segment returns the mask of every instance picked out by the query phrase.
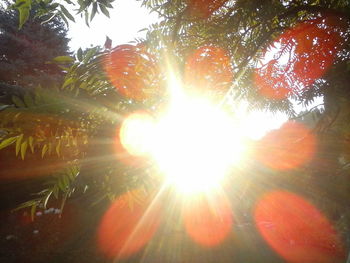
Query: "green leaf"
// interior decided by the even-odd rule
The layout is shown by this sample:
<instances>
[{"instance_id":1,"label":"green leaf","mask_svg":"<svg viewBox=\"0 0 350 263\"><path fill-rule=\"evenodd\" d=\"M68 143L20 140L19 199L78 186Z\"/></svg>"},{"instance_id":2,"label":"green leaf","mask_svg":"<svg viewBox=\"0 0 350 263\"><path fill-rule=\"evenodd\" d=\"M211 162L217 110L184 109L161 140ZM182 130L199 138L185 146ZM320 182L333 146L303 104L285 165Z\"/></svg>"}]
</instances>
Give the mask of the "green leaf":
<instances>
[{"instance_id":1,"label":"green leaf","mask_svg":"<svg viewBox=\"0 0 350 263\"><path fill-rule=\"evenodd\" d=\"M30 0L17 0L15 5L19 12L19 29L21 29L26 21L28 20L31 8L31 5L32 1Z\"/></svg>"},{"instance_id":2,"label":"green leaf","mask_svg":"<svg viewBox=\"0 0 350 263\"><path fill-rule=\"evenodd\" d=\"M104 5L109 8L113 8L113 7L110 3L109 1L105 0L101 0L98 2L100 2Z\"/></svg>"},{"instance_id":3,"label":"green leaf","mask_svg":"<svg viewBox=\"0 0 350 263\"><path fill-rule=\"evenodd\" d=\"M89 13L85 10L84 14L85 18L85 22L88 27L89 27Z\"/></svg>"},{"instance_id":4,"label":"green leaf","mask_svg":"<svg viewBox=\"0 0 350 263\"><path fill-rule=\"evenodd\" d=\"M69 26L69 23L67 19L64 14L60 11L58 13L62 19L63 19L67 26Z\"/></svg>"},{"instance_id":5,"label":"green leaf","mask_svg":"<svg viewBox=\"0 0 350 263\"><path fill-rule=\"evenodd\" d=\"M23 100L24 98L24 102L29 108L34 106L34 102L32 98L29 94L25 94Z\"/></svg>"},{"instance_id":6,"label":"green leaf","mask_svg":"<svg viewBox=\"0 0 350 263\"><path fill-rule=\"evenodd\" d=\"M16 3L12 5L7 9L10 10L14 8L18 8L27 3L26 2L25 0L19 0L17 1L16 2Z\"/></svg>"},{"instance_id":7,"label":"green leaf","mask_svg":"<svg viewBox=\"0 0 350 263\"><path fill-rule=\"evenodd\" d=\"M66 79L62 86L62 88L64 88L73 83L75 80L74 78L70 78Z\"/></svg>"},{"instance_id":8,"label":"green leaf","mask_svg":"<svg viewBox=\"0 0 350 263\"><path fill-rule=\"evenodd\" d=\"M25 108L26 107L24 103L20 98L16 96L12 96L12 100L17 107Z\"/></svg>"},{"instance_id":9,"label":"green leaf","mask_svg":"<svg viewBox=\"0 0 350 263\"><path fill-rule=\"evenodd\" d=\"M62 175L63 182L66 189L69 185L70 183L68 176L64 175Z\"/></svg>"},{"instance_id":10,"label":"green leaf","mask_svg":"<svg viewBox=\"0 0 350 263\"><path fill-rule=\"evenodd\" d=\"M61 63L63 64L70 63L74 62L74 59L72 57L66 56L58 56L54 58L53 61L57 63Z\"/></svg>"},{"instance_id":11,"label":"green leaf","mask_svg":"<svg viewBox=\"0 0 350 263\"><path fill-rule=\"evenodd\" d=\"M106 7L102 4L99 5L99 6L103 14L109 18L110 18L109 12Z\"/></svg>"},{"instance_id":12,"label":"green leaf","mask_svg":"<svg viewBox=\"0 0 350 263\"><path fill-rule=\"evenodd\" d=\"M41 157L43 158L45 155L48 149L48 148L47 144L45 144L42 149L42 152Z\"/></svg>"},{"instance_id":13,"label":"green leaf","mask_svg":"<svg viewBox=\"0 0 350 263\"><path fill-rule=\"evenodd\" d=\"M58 181L58 186L60 190L64 192L66 189L66 187L64 181L62 177L60 177Z\"/></svg>"},{"instance_id":14,"label":"green leaf","mask_svg":"<svg viewBox=\"0 0 350 263\"><path fill-rule=\"evenodd\" d=\"M34 144L33 141L34 143L34 138L31 136L29 136L28 140L30 148L32 153L34 153Z\"/></svg>"},{"instance_id":15,"label":"green leaf","mask_svg":"<svg viewBox=\"0 0 350 263\"><path fill-rule=\"evenodd\" d=\"M31 200L23 203L18 206L14 209L11 211L16 211L24 208L31 207L36 204L37 204L37 199L35 200Z\"/></svg>"},{"instance_id":16,"label":"green leaf","mask_svg":"<svg viewBox=\"0 0 350 263\"><path fill-rule=\"evenodd\" d=\"M74 181L77 176L78 176L79 172L79 167L75 165L74 166L68 167L67 172L68 175L70 180L73 181Z\"/></svg>"},{"instance_id":17,"label":"green leaf","mask_svg":"<svg viewBox=\"0 0 350 263\"><path fill-rule=\"evenodd\" d=\"M85 12L87 12L86 8L91 4L92 0L85 0L83 1L79 0L78 3L80 6L78 10L78 14L85 10Z\"/></svg>"},{"instance_id":18,"label":"green leaf","mask_svg":"<svg viewBox=\"0 0 350 263\"><path fill-rule=\"evenodd\" d=\"M58 199L58 197L59 189L57 184L55 184L53 188L53 193L55 198Z\"/></svg>"},{"instance_id":19,"label":"green leaf","mask_svg":"<svg viewBox=\"0 0 350 263\"><path fill-rule=\"evenodd\" d=\"M80 62L83 60L83 53L81 48L79 48L77 52L77 57Z\"/></svg>"},{"instance_id":20,"label":"green leaf","mask_svg":"<svg viewBox=\"0 0 350 263\"><path fill-rule=\"evenodd\" d=\"M95 49L97 48L92 48L88 50L85 56L84 60L85 64L87 62L95 55L97 50Z\"/></svg>"},{"instance_id":21,"label":"green leaf","mask_svg":"<svg viewBox=\"0 0 350 263\"><path fill-rule=\"evenodd\" d=\"M2 149L10 145L16 141L18 137L17 136L15 137L11 137L4 140L0 143L0 149Z\"/></svg>"},{"instance_id":22,"label":"green leaf","mask_svg":"<svg viewBox=\"0 0 350 263\"><path fill-rule=\"evenodd\" d=\"M21 135L17 137L16 146L16 156L18 156L19 151L20 151L22 139L23 139L23 134L21 134Z\"/></svg>"},{"instance_id":23,"label":"green leaf","mask_svg":"<svg viewBox=\"0 0 350 263\"><path fill-rule=\"evenodd\" d=\"M97 4L95 1L93 4L92 11L90 17L90 21L92 21L97 11Z\"/></svg>"},{"instance_id":24,"label":"green leaf","mask_svg":"<svg viewBox=\"0 0 350 263\"><path fill-rule=\"evenodd\" d=\"M61 9L61 10L66 17L72 21L75 22L75 19L74 18L69 12L63 5L60 5Z\"/></svg>"},{"instance_id":25,"label":"green leaf","mask_svg":"<svg viewBox=\"0 0 350 263\"><path fill-rule=\"evenodd\" d=\"M22 160L24 160L26 152L28 145L28 141L24 141L21 145L21 156Z\"/></svg>"}]
</instances>

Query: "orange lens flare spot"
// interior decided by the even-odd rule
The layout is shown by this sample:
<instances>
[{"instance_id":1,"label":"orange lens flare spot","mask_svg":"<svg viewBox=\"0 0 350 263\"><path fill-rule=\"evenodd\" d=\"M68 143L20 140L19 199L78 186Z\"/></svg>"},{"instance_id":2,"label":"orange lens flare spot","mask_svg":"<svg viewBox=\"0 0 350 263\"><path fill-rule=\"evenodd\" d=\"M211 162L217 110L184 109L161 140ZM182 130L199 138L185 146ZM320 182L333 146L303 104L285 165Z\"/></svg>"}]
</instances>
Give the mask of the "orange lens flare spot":
<instances>
[{"instance_id":1,"label":"orange lens flare spot","mask_svg":"<svg viewBox=\"0 0 350 263\"><path fill-rule=\"evenodd\" d=\"M186 230L189 236L197 243L205 247L212 247L220 245L228 236L232 228L233 220L231 212L231 207L227 198L222 195L212 193L210 196L200 195L192 198L184 205L183 218Z\"/></svg>"},{"instance_id":2,"label":"orange lens flare spot","mask_svg":"<svg viewBox=\"0 0 350 263\"><path fill-rule=\"evenodd\" d=\"M296 168L310 161L314 156L316 145L316 141L314 136L308 128L301 124L296 122L286 122L280 129L271 131L265 136L261 140L258 144L257 157L261 162L273 169L280 170L286 170Z\"/></svg>"},{"instance_id":3,"label":"orange lens flare spot","mask_svg":"<svg viewBox=\"0 0 350 263\"><path fill-rule=\"evenodd\" d=\"M149 98L153 93L158 92L155 87L156 79L158 76L156 63L153 57L145 51L145 48L140 45L135 46L131 45L121 45L114 48L103 60L103 65L109 79L119 93L126 97L137 100L141 100Z\"/></svg>"},{"instance_id":4,"label":"orange lens flare spot","mask_svg":"<svg viewBox=\"0 0 350 263\"><path fill-rule=\"evenodd\" d=\"M152 134L154 130L154 121L150 115L143 113L134 113L127 117L123 122L120 131L120 140L123 147L132 155L139 156L146 155L149 151L151 146L150 144L152 141Z\"/></svg>"},{"instance_id":5,"label":"orange lens flare spot","mask_svg":"<svg viewBox=\"0 0 350 263\"><path fill-rule=\"evenodd\" d=\"M264 58L260 65L256 70L254 76L256 85L260 93L268 98L277 99L284 99L294 93L298 93L312 85L316 79L321 78L333 63L336 55L344 41L341 37L341 30L344 26L344 22L339 18L331 16L332 17L324 17L303 22L293 28L286 31L272 44L266 49Z\"/></svg>"},{"instance_id":6,"label":"orange lens flare spot","mask_svg":"<svg viewBox=\"0 0 350 263\"><path fill-rule=\"evenodd\" d=\"M260 200L255 209L255 222L258 229L263 237L274 250L288 262L302 262L325 263L344 262L345 255L343 247L338 235L329 221L316 207L298 195L285 191L275 191L267 194Z\"/></svg>"},{"instance_id":7,"label":"orange lens flare spot","mask_svg":"<svg viewBox=\"0 0 350 263\"><path fill-rule=\"evenodd\" d=\"M207 18L212 15L212 13L219 9L220 7L224 5L227 0L188 0L188 15L194 18Z\"/></svg>"},{"instance_id":8,"label":"orange lens flare spot","mask_svg":"<svg viewBox=\"0 0 350 263\"><path fill-rule=\"evenodd\" d=\"M208 95L211 96L224 94L228 89L231 84L233 78L231 65L229 57L223 49L215 46L203 46L198 49L188 57L185 67L185 74L184 74L186 90L191 93Z\"/></svg>"},{"instance_id":9,"label":"orange lens flare spot","mask_svg":"<svg viewBox=\"0 0 350 263\"><path fill-rule=\"evenodd\" d=\"M109 258L126 258L140 251L152 238L158 228L160 221L160 207L156 205L150 205L150 202L145 201L141 203L134 201L132 207L130 204L130 195L137 195L139 191L135 190L127 194L120 196L110 207L104 215L99 226L98 233L98 244L102 252Z\"/></svg>"}]
</instances>

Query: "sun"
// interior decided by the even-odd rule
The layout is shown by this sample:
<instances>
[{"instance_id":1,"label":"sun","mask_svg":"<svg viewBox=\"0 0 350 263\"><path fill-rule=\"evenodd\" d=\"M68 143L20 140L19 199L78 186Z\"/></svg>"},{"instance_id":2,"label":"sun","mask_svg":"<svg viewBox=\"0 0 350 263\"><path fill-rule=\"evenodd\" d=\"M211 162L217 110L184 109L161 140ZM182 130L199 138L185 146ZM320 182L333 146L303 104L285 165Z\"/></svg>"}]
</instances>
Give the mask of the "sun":
<instances>
[{"instance_id":1,"label":"sun","mask_svg":"<svg viewBox=\"0 0 350 263\"><path fill-rule=\"evenodd\" d=\"M229 114L207 100L203 98L192 98L177 90L167 110L159 115L159 118L155 119L143 113L131 114L123 123L120 133L121 142L130 154L142 156L147 155L153 159L160 174L164 177L166 184L173 187L182 194L196 194L200 192L207 192L220 187L225 177L233 166L243 159L246 148L243 132L238 126L234 119Z\"/></svg>"},{"instance_id":2,"label":"sun","mask_svg":"<svg viewBox=\"0 0 350 263\"><path fill-rule=\"evenodd\" d=\"M222 110L213 105L208 101L200 99L188 98L184 97L180 100L174 101L168 110L157 123L155 130L151 153L163 175L165 176L168 183L184 194L192 194L200 192L206 192L220 186L225 176L233 165L237 164L242 159L245 148L243 136L232 118Z\"/></svg>"}]
</instances>

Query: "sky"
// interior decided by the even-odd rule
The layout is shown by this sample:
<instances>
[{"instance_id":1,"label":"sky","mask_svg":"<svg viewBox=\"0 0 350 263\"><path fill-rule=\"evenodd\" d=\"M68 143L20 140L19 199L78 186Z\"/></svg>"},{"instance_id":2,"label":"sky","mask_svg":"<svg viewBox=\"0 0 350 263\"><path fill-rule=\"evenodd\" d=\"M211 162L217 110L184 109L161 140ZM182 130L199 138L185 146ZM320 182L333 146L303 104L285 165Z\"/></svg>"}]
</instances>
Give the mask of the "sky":
<instances>
[{"instance_id":1,"label":"sky","mask_svg":"<svg viewBox=\"0 0 350 263\"><path fill-rule=\"evenodd\" d=\"M109 9L110 13L110 18L107 17L100 12L96 14L89 27L85 23L85 19L78 16L75 17L77 23L70 23L69 30L69 37L71 38L70 45L73 52L80 47L85 48L91 45L103 45L107 36L113 40L113 46L120 44L125 44L133 40L137 37L141 37L145 35L145 32L137 32L157 21L158 15L154 13L150 14L149 10L144 7L141 7L141 2L134 0L118 0L113 3L113 9Z\"/></svg>"}]
</instances>

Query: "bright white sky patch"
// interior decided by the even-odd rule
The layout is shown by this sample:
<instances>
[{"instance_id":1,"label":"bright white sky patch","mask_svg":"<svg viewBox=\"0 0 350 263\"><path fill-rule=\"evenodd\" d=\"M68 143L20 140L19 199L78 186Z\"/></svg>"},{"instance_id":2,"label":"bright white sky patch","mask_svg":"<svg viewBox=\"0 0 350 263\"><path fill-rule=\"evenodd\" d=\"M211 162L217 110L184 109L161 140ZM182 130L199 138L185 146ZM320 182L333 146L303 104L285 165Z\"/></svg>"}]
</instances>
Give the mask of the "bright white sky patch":
<instances>
[{"instance_id":1,"label":"bright white sky patch","mask_svg":"<svg viewBox=\"0 0 350 263\"><path fill-rule=\"evenodd\" d=\"M271 130L280 128L288 119L287 115L282 113L275 113L263 111L254 111L248 112L246 107L242 103L239 109L238 108L237 116L239 124L242 128L241 129L245 131L245 136L251 139L256 140L261 139L267 132Z\"/></svg>"},{"instance_id":2,"label":"bright white sky patch","mask_svg":"<svg viewBox=\"0 0 350 263\"><path fill-rule=\"evenodd\" d=\"M97 14L96 15L88 28L85 23L85 19L78 16L76 16L76 23L70 22L69 33L69 37L71 38L70 45L71 49L74 51L80 47L85 48L90 47L90 45L103 45L107 36L113 40L113 46L127 43L133 40L137 37L143 37L146 32L137 32L140 30L148 27L153 23L157 22L158 16L154 13L150 14L148 10L144 7L141 7L141 2L129 0L118 0L113 3L113 9L109 9L110 13L110 19L101 13Z\"/></svg>"}]
</instances>

